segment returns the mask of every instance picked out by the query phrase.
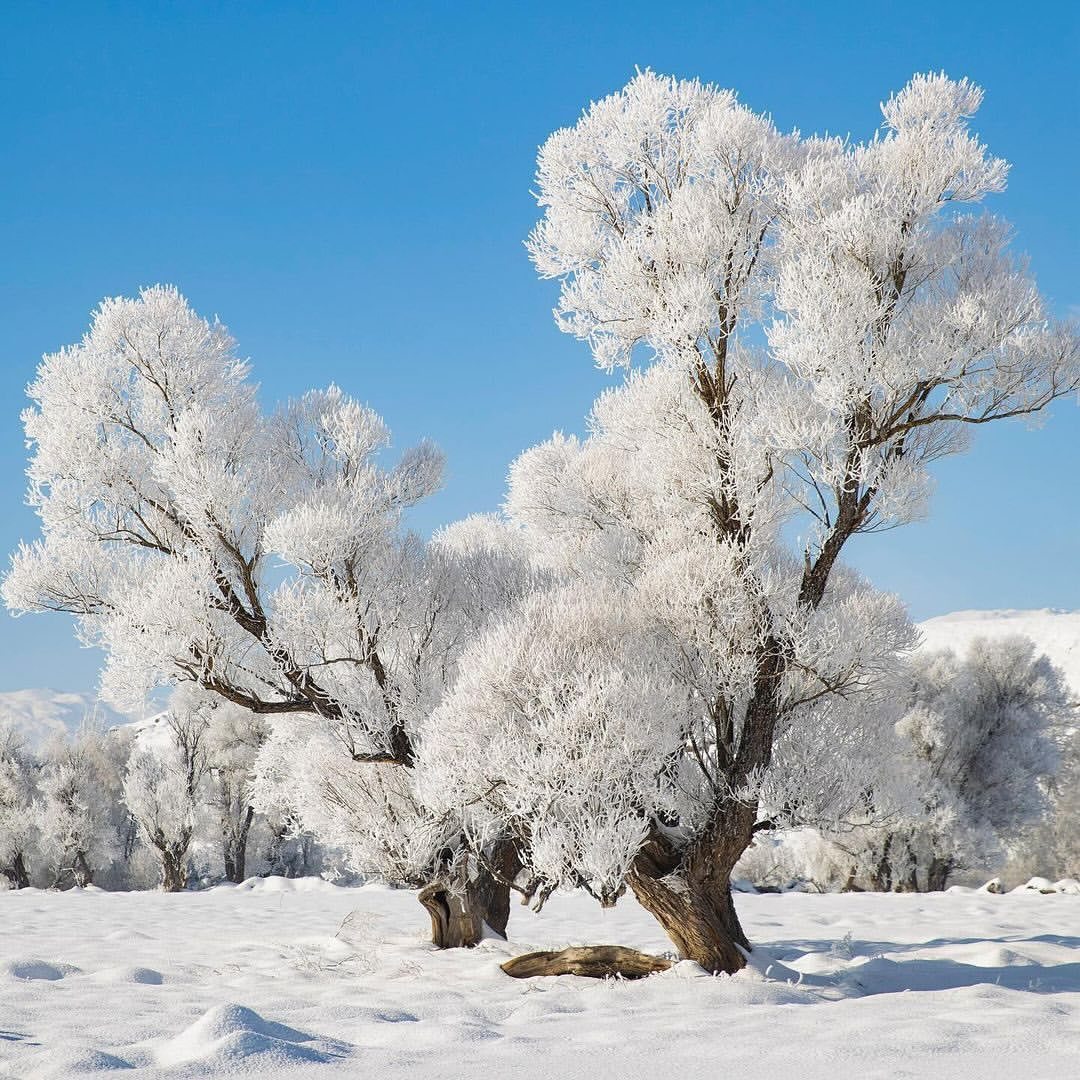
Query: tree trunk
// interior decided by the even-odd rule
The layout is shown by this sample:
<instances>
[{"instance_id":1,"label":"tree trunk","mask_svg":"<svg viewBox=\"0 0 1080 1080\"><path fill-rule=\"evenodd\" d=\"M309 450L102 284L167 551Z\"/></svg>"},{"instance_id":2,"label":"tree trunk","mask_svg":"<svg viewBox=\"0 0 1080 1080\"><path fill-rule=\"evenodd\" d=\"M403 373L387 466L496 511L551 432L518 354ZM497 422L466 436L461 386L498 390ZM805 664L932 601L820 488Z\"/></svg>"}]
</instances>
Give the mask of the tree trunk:
<instances>
[{"instance_id":1,"label":"tree trunk","mask_svg":"<svg viewBox=\"0 0 1080 1080\"><path fill-rule=\"evenodd\" d=\"M583 946L554 951L531 952L514 958L500 965L504 972L514 978L525 978L571 974L595 978L620 977L628 979L636 979L669 969L673 965L670 960L645 954L633 949L620 946Z\"/></svg>"},{"instance_id":2,"label":"tree trunk","mask_svg":"<svg viewBox=\"0 0 1080 1080\"><path fill-rule=\"evenodd\" d=\"M871 887L874 891L887 892L892 891L892 869L890 857L890 850L893 840L893 834L886 834L881 853L874 868L869 877Z\"/></svg>"},{"instance_id":3,"label":"tree trunk","mask_svg":"<svg viewBox=\"0 0 1080 1080\"><path fill-rule=\"evenodd\" d=\"M948 857L941 857L934 855L931 860L928 868L926 881L927 891L944 891L949 877L953 869L952 860Z\"/></svg>"},{"instance_id":4,"label":"tree trunk","mask_svg":"<svg viewBox=\"0 0 1080 1080\"><path fill-rule=\"evenodd\" d=\"M254 813L253 808L249 806L238 829L234 832L227 828L224 837L224 847L223 854L226 880L238 884L244 880L246 869L246 847L248 836Z\"/></svg>"},{"instance_id":5,"label":"tree trunk","mask_svg":"<svg viewBox=\"0 0 1080 1080\"><path fill-rule=\"evenodd\" d=\"M681 958L694 961L708 972L733 974L746 966L746 955L751 947L738 919L730 890L730 882L722 883L718 880L707 888L689 881L686 876L678 873L659 880L635 873L630 876L630 883L638 902L656 918L676 947Z\"/></svg>"},{"instance_id":6,"label":"tree trunk","mask_svg":"<svg viewBox=\"0 0 1080 1080\"><path fill-rule=\"evenodd\" d=\"M505 940L510 907L511 884L522 866L514 841L502 840L495 844L485 860L468 859L463 872L452 881L442 879L422 888L417 898L431 918L433 944L439 948L474 947L483 938L485 927Z\"/></svg>"},{"instance_id":7,"label":"tree trunk","mask_svg":"<svg viewBox=\"0 0 1080 1080\"><path fill-rule=\"evenodd\" d=\"M752 841L756 807L728 800L718 812L711 827L680 857L673 856L660 835L653 836L636 859L628 881L639 903L658 920L682 957L693 961L709 972L734 974L746 965L746 954L752 949L737 916L730 886L732 869Z\"/></svg>"},{"instance_id":8,"label":"tree trunk","mask_svg":"<svg viewBox=\"0 0 1080 1080\"><path fill-rule=\"evenodd\" d=\"M161 851L162 867L162 886L165 892L177 892L182 891L186 888L188 875L185 858L186 851L178 854L171 850Z\"/></svg>"},{"instance_id":9,"label":"tree trunk","mask_svg":"<svg viewBox=\"0 0 1080 1080\"><path fill-rule=\"evenodd\" d=\"M86 887L92 883L93 875L93 871L88 861L84 852L81 851L76 853L73 863L72 870L74 880L77 887Z\"/></svg>"},{"instance_id":10,"label":"tree trunk","mask_svg":"<svg viewBox=\"0 0 1080 1080\"><path fill-rule=\"evenodd\" d=\"M25 863L24 854L20 851L16 851L9 865L3 868L3 873L8 879L13 889L21 889L30 886L30 878Z\"/></svg>"}]
</instances>

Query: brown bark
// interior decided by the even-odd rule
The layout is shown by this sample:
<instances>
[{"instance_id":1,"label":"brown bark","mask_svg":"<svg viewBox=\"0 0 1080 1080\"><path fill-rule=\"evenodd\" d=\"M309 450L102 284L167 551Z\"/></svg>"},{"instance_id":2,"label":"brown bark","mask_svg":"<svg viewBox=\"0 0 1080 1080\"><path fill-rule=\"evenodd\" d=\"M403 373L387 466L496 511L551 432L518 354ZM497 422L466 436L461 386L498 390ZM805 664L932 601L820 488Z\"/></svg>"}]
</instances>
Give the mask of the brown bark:
<instances>
[{"instance_id":1,"label":"brown bark","mask_svg":"<svg viewBox=\"0 0 1080 1080\"><path fill-rule=\"evenodd\" d=\"M486 859L470 858L463 871L453 880L440 879L419 890L418 899L431 918L433 944L440 948L475 947L483 937L486 928L505 940L510 908L511 884L521 867L520 857L512 840L504 840L495 844Z\"/></svg>"},{"instance_id":2,"label":"brown bark","mask_svg":"<svg viewBox=\"0 0 1080 1080\"><path fill-rule=\"evenodd\" d=\"M560 950L528 953L514 958L501 965L502 971L514 978L525 978L571 974L594 978L617 977L636 979L669 969L673 964L670 960L646 954L633 949L620 946L583 946Z\"/></svg>"},{"instance_id":3,"label":"brown bark","mask_svg":"<svg viewBox=\"0 0 1080 1080\"><path fill-rule=\"evenodd\" d=\"M751 947L738 918L730 888L731 871L752 840L756 808L751 804L726 799L721 805L710 828L679 858L668 850L661 835L653 836L636 860L628 881L639 903L659 921L683 958L693 960L708 972L732 974L744 968Z\"/></svg>"}]
</instances>

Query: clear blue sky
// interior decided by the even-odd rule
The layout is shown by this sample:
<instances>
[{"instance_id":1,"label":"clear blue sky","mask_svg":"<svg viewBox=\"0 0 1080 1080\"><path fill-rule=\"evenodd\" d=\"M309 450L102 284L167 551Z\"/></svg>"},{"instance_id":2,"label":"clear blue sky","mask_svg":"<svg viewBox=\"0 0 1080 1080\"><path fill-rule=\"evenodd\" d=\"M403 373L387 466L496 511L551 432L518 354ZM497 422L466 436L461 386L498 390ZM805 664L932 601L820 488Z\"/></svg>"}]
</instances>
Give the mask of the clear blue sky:
<instances>
[{"instance_id":1,"label":"clear blue sky","mask_svg":"<svg viewBox=\"0 0 1080 1080\"><path fill-rule=\"evenodd\" d=\"M5 7L0 89L5 151L0 190L0 549L37 531L23 500L22 392L41 354L78 339L97 300L156 282L176 283L202 313L222 317L252 360L268 403L334 380L384 413L400 445L428 434L449 454L449 482L416 520L421 529L499 504L510 458L556 428L575 429L608 377L592 368L585 347L556 331L550 314L556 286L537 280L521 245L537 214L530 192L536 148L551 130L572 122L586 103L623 85L636 65L725 84L786 127L870 135L880 118L876 104L918 70L971 76L988 90L977 127L994 151L1015 163L1009 191L993 207L1011 219L1057 312L1080 311L1077 111L1080 26L1073 2L949 4L791 3L289 3L142 3L16 4ZM972 452L939 468L939 490L928 522L862 541L852 560L880 585L904 595L917 619L963 607L1080 607L1080 410L1069 402L1038 432L1014 424L981 433ZM0 687L93 687L100 656L78 648L63 617L0 617Z\"/></svg>"}]
</instances>

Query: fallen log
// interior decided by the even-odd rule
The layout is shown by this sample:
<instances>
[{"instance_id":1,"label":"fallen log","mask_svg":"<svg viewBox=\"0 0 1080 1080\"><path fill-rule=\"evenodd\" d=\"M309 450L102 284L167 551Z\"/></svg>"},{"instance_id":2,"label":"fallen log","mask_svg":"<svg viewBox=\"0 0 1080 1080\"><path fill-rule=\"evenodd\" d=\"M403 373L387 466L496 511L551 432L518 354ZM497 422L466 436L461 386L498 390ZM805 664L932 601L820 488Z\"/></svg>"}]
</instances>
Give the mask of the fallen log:
<instances>
[{"instance_id":1,"label":"fallen log","mask_svg":"<svg viewBox=\"0 0 1080 1080\"><path fill-rule=\"evenodd\" d=\"M540 951L520 955L502 964L500 969L513 978L525 978L571 974L592 978L619 977L627 979L637 979L669 969L673 962L663 958L643 953L627 947L606 945L573 947L555 951Z\"/></svg>"}]
</instances>

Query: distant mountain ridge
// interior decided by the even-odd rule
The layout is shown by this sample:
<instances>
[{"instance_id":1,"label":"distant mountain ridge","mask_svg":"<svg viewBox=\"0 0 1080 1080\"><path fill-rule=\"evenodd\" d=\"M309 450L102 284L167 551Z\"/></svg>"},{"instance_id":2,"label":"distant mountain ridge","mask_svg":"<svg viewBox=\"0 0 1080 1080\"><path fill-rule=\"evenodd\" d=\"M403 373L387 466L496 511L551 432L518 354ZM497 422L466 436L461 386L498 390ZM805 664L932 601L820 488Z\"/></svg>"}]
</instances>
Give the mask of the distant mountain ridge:
<instances>
[{"instance_id":1,"label":"distant mountain ridge","mask_svg":"<svg viewBox=\"0 0 1080 1080\"><path fill-rule=\"evenodd\" d=\"M30 748L41 748L50 738L75 733L85 724L92 724L106 729L131 722L131 718L120 713L99 701L94 693L35 689L0 692L0 726L11 725L23 738Z\"/></svg>"},{"instance_id":2,"label":"distant mountain ridge","mask_svg":"<svg viewBox=\"0 0 1080 1080\"><path fill-rule=\"evenodd\" d=\"M1080 701L1080 611L1042 609L1038 610L971 610L954 612L926 620L919 624L923 648L951 648L962 654L974 638L1020 634L1032 638L1038 652L1045 653L1063 672L1075 699ZM22 734L29 748L39 748L53 736L74 733L87 721L105 728L130 725L142 741L161 739L167 714L159 709L142 718L127 716L105 705L91 692L58 691L49 689L25 689L0 693L0 726L9 723Z\"/></svg>"}]
</instances>

